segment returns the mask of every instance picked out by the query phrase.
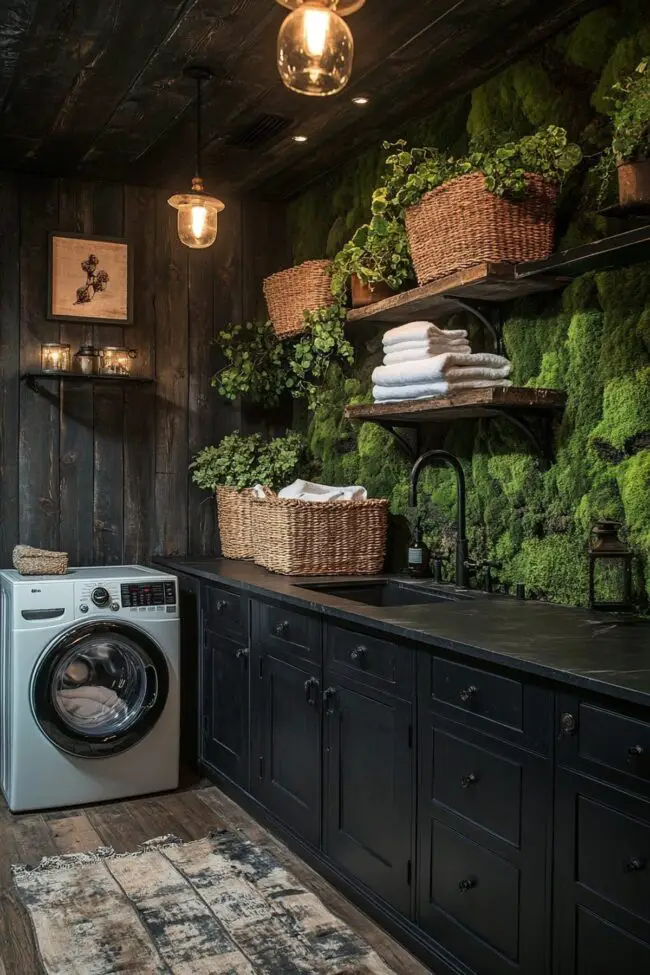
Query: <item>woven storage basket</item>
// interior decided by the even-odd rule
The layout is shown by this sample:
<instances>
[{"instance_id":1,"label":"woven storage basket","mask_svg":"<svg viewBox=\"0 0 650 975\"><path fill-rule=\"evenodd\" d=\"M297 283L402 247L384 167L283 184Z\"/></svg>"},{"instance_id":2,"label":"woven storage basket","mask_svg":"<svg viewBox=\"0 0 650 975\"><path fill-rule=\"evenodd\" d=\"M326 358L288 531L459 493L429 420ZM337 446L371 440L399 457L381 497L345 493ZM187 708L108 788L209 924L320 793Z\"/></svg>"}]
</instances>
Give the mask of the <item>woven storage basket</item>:
<instances>
[{"instance_id":1,"label":"woven storage basket","mask_svg":"<svg viewBox=\"0 0 650 975\"><path fill-rule=\"evenodd\" d=\"M253 499L253 535L256 563L271 571L295 576L322 575L362 575L380 573L384 565L388 519L388 500L311 502L267 496L267 500Z\"/></svg>"},{"instance_id":2,"label":"woven storage basket","mask_svg":"<svg viewBox=\"0 0 650 975\"><path fill-rule=\"evenodd\" d=\"M485 190L483 173L472 173L452 180L426 194L419 203L406 211L406 225L410 251L419 284L423 285L448 274L485 262L515 262L543 259L551 254L553 247L557 190L554 184L536 175L527 175L527 194L522 201L512 201Z\"/></svg>"},{"instance_id":3,"label":"woven storage basket","mask_svg":"<svg viewBox=\"0 0 650 975\"><path fill-rule=\"evenodd\" d=\"M252 538L251 519L252 496L250 491L240 492L230 487L218 486L216 490L218 521L222 553L225 558L236 559L252 559L254 555Z\"/></svg>"},{"instance_id":4,"label":"woven storage basket","mask_svg":"<svg viewBox=\"0 0 650 975\"><path fill-rule=\"evenodd\" d=\"M269 315L276 333L281 339L302 333L305 329L304 312L331 305L334 300L331 291L330 261L322 260L314 260L286 270L278 272L266 278L263 285Z\"/></svg>"},{"instance_id":5,"label":"woven storage basket","mask_svg":"<svg viewBox=\"0 0 650 975\"><path fill-rule=\"evenodd\" d=\"M30 546L18 545L13 550L12 557L13 565L21 575L65 575L68 568L68 553L56 552L34 548Z\"/></svg>"}]
</instances>

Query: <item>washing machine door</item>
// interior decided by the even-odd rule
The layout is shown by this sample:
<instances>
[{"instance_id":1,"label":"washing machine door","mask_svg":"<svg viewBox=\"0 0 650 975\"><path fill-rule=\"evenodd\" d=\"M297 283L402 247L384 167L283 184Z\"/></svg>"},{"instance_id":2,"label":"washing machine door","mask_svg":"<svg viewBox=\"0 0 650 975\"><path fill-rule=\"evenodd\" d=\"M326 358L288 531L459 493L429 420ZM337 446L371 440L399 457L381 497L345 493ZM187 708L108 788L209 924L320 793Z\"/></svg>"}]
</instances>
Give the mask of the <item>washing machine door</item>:
<instances>
[{"instance_id":1,"label":"washing machine door","mask_svg":"<svg viewBox=\"0 0 650 975\"><path fill-rule=\"evenodd\" d=\"M33 715L44 734L61 750L72 755L89 758L107 757L134 747L153 727L165 707L169 690L169 669L163 652L151 638L138 628L127 623L108 621L90 621L65 631L47 648L38 663L32 678L31 699Z\"/></svg>"}]
</instances>

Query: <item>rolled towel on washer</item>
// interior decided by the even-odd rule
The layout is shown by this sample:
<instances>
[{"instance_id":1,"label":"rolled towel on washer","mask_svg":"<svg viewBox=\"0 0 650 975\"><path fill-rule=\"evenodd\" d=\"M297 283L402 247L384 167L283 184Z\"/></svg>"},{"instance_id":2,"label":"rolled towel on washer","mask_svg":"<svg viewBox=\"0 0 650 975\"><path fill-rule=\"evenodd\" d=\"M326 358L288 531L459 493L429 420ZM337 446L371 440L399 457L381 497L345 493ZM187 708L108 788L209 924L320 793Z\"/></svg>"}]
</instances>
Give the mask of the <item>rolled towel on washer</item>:
<instances>
[{"instance_id":1,"label":"rolled towel on washer","mask_svg":"<svg viewBox=\"0 0 650 975\"><path fill-rule=\"evenodd\" d=\"M433 323L425 321L414 321L387 331L383 337L383 343L385 350L404 342L421 341L427 341L437 339L451 340L456 339L467 340L467 330L450 330L442 329Z\"/></svg>"},{"instance_id":2,"label":"rolled towel on washer","mask_svg":"<svg viewBox=\"0 0 650 975\"><path fill-rule=\"evenodd\" d=\"M457 392L495 387L506 388L512 386L511 381L506 379L488 380L447 381L430 382L399 386L386 386L374 385L373 390L373 398L376 403L388 403L431 398L441 398L452 395Z\"/></svg>"},{"instance_id":3,"label":"rolled towel on washer","mask_svg":"<svg viewBox=\"0 0 650 975\"><path fill-rule=\"evenodd\" d=\"M489 353L466 354L462 353L444 353L427 359L380 366L373 371L372 378L373 384L381 386L398 386L440 381L480 379L493 380L508 378L511 370L511 363L502 356Z\"/></svg>"}]
</instances>

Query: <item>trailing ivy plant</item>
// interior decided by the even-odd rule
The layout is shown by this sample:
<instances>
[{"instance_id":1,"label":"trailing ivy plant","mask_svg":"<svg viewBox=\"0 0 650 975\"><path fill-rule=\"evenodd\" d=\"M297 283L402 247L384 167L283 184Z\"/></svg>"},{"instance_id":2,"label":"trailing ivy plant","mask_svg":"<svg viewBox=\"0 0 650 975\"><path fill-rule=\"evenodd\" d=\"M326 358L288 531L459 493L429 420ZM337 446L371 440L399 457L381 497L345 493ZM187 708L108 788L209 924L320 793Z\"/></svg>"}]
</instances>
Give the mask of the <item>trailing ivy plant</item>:
<instances>
[{"instance_id":1,"label":"trailing ivy plant","mask_svg":"<svg viewBox=\"0 0 650 975\"><path fill-rule=\"evenodd\" d=\"M286 387L286 350L282 343L278 341L270 321L257 321L239 325L232 325L220 333L215 340L223 355L226 364L211 378L211 383L226 399L235 400L240 394L253 403L272 406L277 404Z\"/></svg>"},{"instance_id":2,"label":"trailing ivy plant","mask_svg":"<svg viewBox=\"0 0 650 975\"><path fill-rule=\"evenodd\" d=\"M426 193L459 176L475 172L484 173L486 189L498 196L520 199L526 195L526 174L537 174L558 185L562 184L571 170L580 162L582 155L580 148L568 141L566 130L557 126L551 126L516 141L494 148L476 148L464 157L456 158L429 147L408 149L403 140L393 144L384 142L385 149L396 149L386 159L387 170L381 186L373 193L372 212L388 219L401 219L405 209L418 203Z\"/></svg>"},{"instance_id":3,"label":"trailing ivy plant","mask_svg":"<svg viewBox=\"0 0 650 975\"><path fill-rule=\"evenodd\" d=\"M369 224L362 225L334 258L332 268L332 292L335 297L342 299L347 293L348 282L354 273L362 283L371 286L383 282L396 291L400 289L406 281L414 277L405 228L402 220L387 218L380 213L373 215Z\"/></svg>"},{"instance_id":4,"label":"trailing ivy plant","mask_svg":"<svg viewBox=\"0 0 650 975\"><path fill-rule=\"evenodd\" d=\"M346 309L344 301L339 298L332 305L319 308L314 311L305 312L306 331L293 342L288 353L288 366L291 372L287 379L287 388L295 398L307 397L309 409L313 410L318 406L320 382L325 376L330 366L336 361L343 362L351 365L354 361L354 348L345 335Z\"/></svg>"},{"instance_id":5,"label":"trailing ivy plant","mask_svg":"<svg viewBox=\"0 0 650 975\"><path fill-rule=\"evenodd\" d=\"M610 117L613 129L612 142L604 151L596 167L598 174L601 178L600 203L605 196L609 183L617 165L627 162L635 162L650 160L650 54L640 62L632 76L612 86L609 100L612 106Z\"/></svg>"},{"instance_id":6,"label":"trailing ivy plant","mask_svg":"<svg viewBox=\"0 0 650 975\"><path fill-rule=\"evenodd\" d=\"M307 445L304 437L290 430L286 435L267 441L259 434L243 435L237 432L224 437L218 445L207 446L196 455L190 467L193 482L202 489L212 492L219 486L231 487L239 491L258 483L275 490L294 480L302 471L306 464Z\"/></svg>"}]
</instances>

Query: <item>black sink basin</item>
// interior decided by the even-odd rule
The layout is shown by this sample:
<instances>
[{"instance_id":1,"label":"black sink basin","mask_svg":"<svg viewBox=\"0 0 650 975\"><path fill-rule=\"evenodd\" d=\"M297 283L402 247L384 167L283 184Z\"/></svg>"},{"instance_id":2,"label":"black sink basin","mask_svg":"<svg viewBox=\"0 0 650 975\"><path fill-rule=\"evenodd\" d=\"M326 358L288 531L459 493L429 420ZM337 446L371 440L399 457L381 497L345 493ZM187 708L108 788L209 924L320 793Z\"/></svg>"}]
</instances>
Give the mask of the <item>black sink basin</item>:
<instances>
[{"instance_id":1,"label":"black sink basin","mask_svg":"<svg viewBox=\"0 0 650 975\"><path fill-rule=\"evenodd\" d=\"M454 595L417 587L409 583L387 580L375 581L347 581L323 583L302 584L299 588L327 594L359 603L382 607L405 606L456 601L459 597Z\"/></svg>"}]
</instances>

